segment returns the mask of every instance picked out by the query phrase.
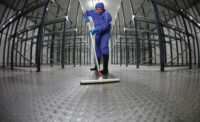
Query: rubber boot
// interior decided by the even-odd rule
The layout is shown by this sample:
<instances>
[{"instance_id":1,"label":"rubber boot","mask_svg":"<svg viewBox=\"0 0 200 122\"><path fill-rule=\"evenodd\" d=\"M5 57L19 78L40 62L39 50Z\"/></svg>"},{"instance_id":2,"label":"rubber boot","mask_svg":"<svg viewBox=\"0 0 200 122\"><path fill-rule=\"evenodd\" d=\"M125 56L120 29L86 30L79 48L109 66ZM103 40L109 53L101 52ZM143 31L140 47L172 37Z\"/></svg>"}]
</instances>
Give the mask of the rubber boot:
<instances>
[{"instance_id":1,"label":"rubber boot","mask_svg":"<svg viewBox=\"0 0 200 122\"><path fill-rule=\"evenodd\" d=\"M101 70L101 73L105 75L108 74L108 67L109 55L103 55L103 70Z\"/></svg>"},{"instance_id":2,"label":"rubber boot","mask_svg":"<svg viewBox=\"0 0 200 122\"><path fill-rule=\"evenodd\" d=\"M92 68L90 68L91 71L96 70L97 70L97 65L95 64L96 65ZM100 66L100 64L101 58L97 58L99 66Z\"/></svg>"}]
</instances>

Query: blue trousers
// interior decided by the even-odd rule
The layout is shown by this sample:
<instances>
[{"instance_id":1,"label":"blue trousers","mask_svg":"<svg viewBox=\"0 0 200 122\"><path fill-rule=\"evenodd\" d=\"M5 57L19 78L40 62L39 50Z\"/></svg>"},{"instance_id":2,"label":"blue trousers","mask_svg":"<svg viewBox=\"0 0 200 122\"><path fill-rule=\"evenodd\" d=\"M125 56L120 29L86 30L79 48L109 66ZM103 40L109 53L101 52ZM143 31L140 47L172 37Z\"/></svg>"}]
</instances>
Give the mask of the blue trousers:
<instances>
[{"instance_id":1,"label":"blue trousers","mask_svg":"<svg viewBox=\"0 0 200 122\"><path fill-rule=\"evenodd\" d=\"M96 33L95 40L95 47L97 58L101 58L102 55L109 55L109 46L108 45L110 37L110 33L106 33L100 34Z\"/></svg>"}]
</instances>

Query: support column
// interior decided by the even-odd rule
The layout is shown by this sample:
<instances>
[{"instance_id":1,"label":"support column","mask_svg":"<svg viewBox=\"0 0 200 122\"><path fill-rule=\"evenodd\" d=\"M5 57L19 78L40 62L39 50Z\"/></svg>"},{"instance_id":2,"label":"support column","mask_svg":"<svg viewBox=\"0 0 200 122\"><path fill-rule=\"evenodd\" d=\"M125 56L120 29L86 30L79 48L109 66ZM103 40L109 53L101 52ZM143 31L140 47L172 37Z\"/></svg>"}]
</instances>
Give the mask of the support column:
<instances>
[{"instance_id":1,"label":"support column","mask_svg":"<svg viewBox=\"0 0 200 122\"><path fill-rule=\"evenodd\" d=\"M44 8L42 19L40 24L39 27L37 39L36 50L36 60L37 68L37 72L40 72L41 66L40 67L41 52L41 47L43 35L44 27L45 25L44 24L46 20L46 17L48 13L48 10L50 6L51 0L48 0Z\"/></svg>"}]
</instances>

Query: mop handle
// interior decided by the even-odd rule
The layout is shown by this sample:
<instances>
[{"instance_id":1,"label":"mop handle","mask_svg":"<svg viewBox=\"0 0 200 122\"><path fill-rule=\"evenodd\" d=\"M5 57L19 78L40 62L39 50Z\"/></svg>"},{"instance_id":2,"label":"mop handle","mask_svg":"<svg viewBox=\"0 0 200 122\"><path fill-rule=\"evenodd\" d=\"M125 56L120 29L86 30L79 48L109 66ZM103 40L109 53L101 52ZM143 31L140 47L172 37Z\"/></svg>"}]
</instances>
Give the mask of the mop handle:
<instances>
[{"instance_id":1,"label":"mop handle","mask_svg":"<svg viewBox=\"0 0 200 122\"><path fill-rule=\"evenodd\" d=\"M90 34L92 45L92 47L94 52L96 65L97 65L97 70L100 71L98 62L96 52L94 45L93 37L91 33ZM86 23L88 24L89 30L91 30L90 22Z\"/></svg>"}]
</instances>

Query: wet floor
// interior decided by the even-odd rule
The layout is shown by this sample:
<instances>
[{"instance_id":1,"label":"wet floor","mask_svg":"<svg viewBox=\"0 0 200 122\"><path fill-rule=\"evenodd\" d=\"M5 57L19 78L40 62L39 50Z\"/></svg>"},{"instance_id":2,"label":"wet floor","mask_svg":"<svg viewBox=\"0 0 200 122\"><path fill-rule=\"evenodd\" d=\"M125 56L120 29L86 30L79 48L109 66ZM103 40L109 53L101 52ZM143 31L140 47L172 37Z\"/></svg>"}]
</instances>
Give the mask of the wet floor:
<instances>
[{"instance_id":1,"label":"wet floor","mask_svg":"<svg viewBox=\"0 0 200 122\"><path fill-rule=\"evenodd\" d=\"M93 85L80 85L80 80L92 79L95 78L95 72L89 71L89 66L78 66L74 68L71 66L66 66L65 70L58 67L54 68L42 68L43 72L34 72L35 68L27 68L18 70L0 69L0 120L3 122L138 122L169 122L167 121L176 122L196 122L200 121L200 69L174 68L166 69L166 72L160 72L158 66L144 66L137 70L134 66L124 67L126 66L110 66L110 73L109 77L116 78L120 78L120 82L107 84Z\"/></svg>"}]
</instances>

